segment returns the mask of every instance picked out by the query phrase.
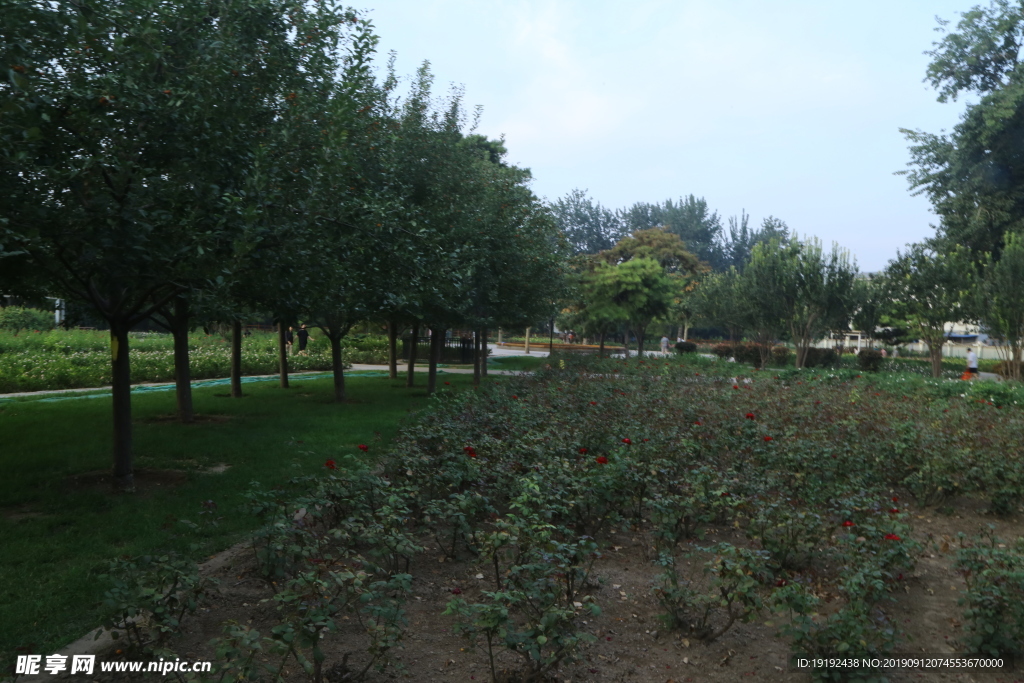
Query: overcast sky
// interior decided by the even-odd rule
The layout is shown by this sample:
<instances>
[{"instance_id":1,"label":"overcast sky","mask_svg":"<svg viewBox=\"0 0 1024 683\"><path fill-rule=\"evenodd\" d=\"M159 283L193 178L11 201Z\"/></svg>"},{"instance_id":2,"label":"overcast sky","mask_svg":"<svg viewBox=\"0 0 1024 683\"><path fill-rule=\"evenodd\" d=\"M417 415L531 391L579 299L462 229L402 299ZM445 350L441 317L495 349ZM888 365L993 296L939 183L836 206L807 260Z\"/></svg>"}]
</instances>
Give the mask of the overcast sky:
<instances>
[{"instance_id":1,"label":"overcast sky","mask_svg":"<svg viewBox=\"0 0 1024 683\"><path fill-rule=\"evenodd\" d=\"M923 79L929 58L923 54L937 38L935 15L953 20L976 3L945 0L869 0L853 4L821 0L635 0L626 3L595 0L381 0L366 7L380 37L380 63L395 49L399 74L411 75L423 60L430 60L439 93L453 83L465 86L465 102L485 110L478 131L492 137L505 134L510 162L532 169L536 194L554 200L578 186L610 209L696 194L724 218L747 210L754 225L770 214L783 219L797 233L836 242L854 253L862 270L879 270L905 244L933 234L935 219L925 198L910 196L905 177L893 175L910 160L900 127L938 132L958 122L964 103L939 104Z\"/></svg>"}]
</instances>

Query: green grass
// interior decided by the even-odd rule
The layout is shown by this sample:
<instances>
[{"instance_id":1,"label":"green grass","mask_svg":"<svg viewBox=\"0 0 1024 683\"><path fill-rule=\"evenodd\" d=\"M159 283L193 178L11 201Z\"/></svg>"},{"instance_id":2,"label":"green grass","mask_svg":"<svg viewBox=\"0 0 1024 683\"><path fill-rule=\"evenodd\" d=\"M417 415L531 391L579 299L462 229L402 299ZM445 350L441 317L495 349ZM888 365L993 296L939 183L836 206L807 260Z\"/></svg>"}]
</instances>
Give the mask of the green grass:
<instances>
[{"instance_id":1,"label":"green grass","mask_svg":"<svg viewBox=\"0 0 1024 683\"><path fill-rule=\"evenodd\" d=\"M174 411L174 392L134 395L136 468L183 472L184 482L144 488L132 495L112 495L104 485L88 487L70 483L74 475L111 470L110 399L102 398L61 401L16 400L0 403L0 460L4 472L0 489L0 668L21 647L32 653L50 653L101 623L100 601L107 586L100 578L113 557L173 550L201 558L232 545L258 522L243 510L243 494L254 480L272 488L294 476L316 472L328 458L353 468L383 452L404 417L427 404L422 377L418 388L406 389L403 381L376 377L349 377L349 403L333 404L331 379L293 379L292 388L283 391L273 382L245 384L246 398L228 399L225 386L194 390L196 413L209 419L187 426L166 418ZM199 520L203 501L215 502L218 525L191 532L179 519ZM454 391L471 386L471 375L445 375ZM205 470L222 463L231 467L218 475ZM361 443L371 447L366 455L356 448Z\"/></svg>"},{"instance_id":2,"label":"green grass","mask_svg":"<svg viewBox=\"0 0 1024 683\"><path fill-rule=\"evenodd\" d=\"M514 356L499 357L491 358L488 362L497 369L501 370L516 371L532 371L538 368L547 360L546 357Z\"/></svg>"}]
</instances>

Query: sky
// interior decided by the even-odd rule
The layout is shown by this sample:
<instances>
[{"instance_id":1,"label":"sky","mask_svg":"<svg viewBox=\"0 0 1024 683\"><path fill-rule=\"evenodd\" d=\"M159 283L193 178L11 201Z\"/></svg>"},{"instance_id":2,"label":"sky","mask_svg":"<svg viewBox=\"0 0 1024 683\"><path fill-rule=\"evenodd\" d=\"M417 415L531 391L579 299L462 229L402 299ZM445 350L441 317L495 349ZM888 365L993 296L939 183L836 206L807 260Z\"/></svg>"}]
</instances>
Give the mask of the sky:
<instances>
[{"instance_id":1,"label":"sky","mask_svg":"<svg viewBox=\"0 0 1024 683\"><path fill-rule=\"evenodd\" d=\"M855 4L820 0L630 0L380 0L364 6L380 37L378 61L382 66L393 49L398 74L408 76L429 59L439 95L454 85L465 87L465 105L484 108L477 132L506 139L509 162L532 169L534 193L552 201L579 187L609 209L696 194L725 220L746 210L754 226L770 215L783 219L799 236L814 236L850 250L862 271L879 271L904 245L933 235L937 220L924 196L912 197L905 177L894 175L911 160L901 127L937 133L958 123L965 102L940 103L924 79L932 43L938 39L936 16L955 21L979 0L864 0Z\"/></svg>"}]
</instances>

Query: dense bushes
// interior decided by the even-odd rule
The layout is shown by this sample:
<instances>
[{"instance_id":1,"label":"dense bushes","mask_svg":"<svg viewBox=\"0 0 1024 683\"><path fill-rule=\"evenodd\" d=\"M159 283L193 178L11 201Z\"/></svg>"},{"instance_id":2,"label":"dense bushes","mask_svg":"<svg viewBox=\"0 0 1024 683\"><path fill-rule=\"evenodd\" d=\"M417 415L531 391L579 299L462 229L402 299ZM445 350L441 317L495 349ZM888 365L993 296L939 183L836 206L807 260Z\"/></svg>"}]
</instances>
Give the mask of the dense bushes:
<instances>
[{"instance_id":1,"label":"dense bushes","mask_svg":"<svg viewBox=\"0 0 1024 683\"><path fill-rule=\"evenodd\" d=\"M696 343L688 341L680 341L675 344L676 350L680 353L696 353L698 349L698 345Z\"/></svg>"},{"instance_id":2,"label":"dense bushes","mask_svg":"<svg viewBox=\"0 0 1024 683\"><path fill-rule=\"evenodd\" d=\"M0 334L0 393L76 388L109 386L111 373L109 343L109 333L100 331L55 331L44 333ZM132 381L136 383L173 381L173 342L169 334L132 333L131 342ZM190 365L193 379L205 379L230 376L230 345L225 337L196 333L190 336ZM278 371L276 334L256 332L244 338L242 350L242 375L274 374ZM342 359L346 363L385 363L387 359L387 342L385 337L365 336L345 340ZM291 355L288 367L294 371L331 370L330 343L321 335L314 335L306 355Z\"/></svg>"},{"instance_id":3,"label":"dense bushes","mask_svg":"<svg viewBox=\"0 0 1024 683\"><path fill-rule=\"evenodd\" d=\"M864 371L875 372L879 371L882 365L883 357L881 350L866 348L860 351L857 355L858 365L860 369Z\"/></svg>"},{"instance_id":4,"label":"dense bushes","mask_svg":"<svg viewBox=\"0 0 1024 683\"><path fill-rule=\"evenodd\" d=\"M0 308L0 330L6 330L17 334L23 330L51 330L55 326L54 313L37 309L12 306Z\"/></svg>"}]
</instances>

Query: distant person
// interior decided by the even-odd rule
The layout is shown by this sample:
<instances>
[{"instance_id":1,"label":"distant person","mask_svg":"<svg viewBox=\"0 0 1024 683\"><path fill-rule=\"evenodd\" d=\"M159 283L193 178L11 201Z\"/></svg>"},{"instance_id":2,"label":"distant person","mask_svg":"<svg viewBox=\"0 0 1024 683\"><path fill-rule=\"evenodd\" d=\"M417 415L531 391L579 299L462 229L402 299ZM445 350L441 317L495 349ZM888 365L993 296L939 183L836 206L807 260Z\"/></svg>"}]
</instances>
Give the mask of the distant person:
<instances>
[{"instance_id":1,"label":"distant person","mask_svg":"<svg viewBox=\"0 0 1024 683\"><path fill-rule=\"evenodd\" d=\"M286 332L285 335L286 350L288 355L293 355L294 351L294 328L290 326Z\"/></svg>"},{"instance_id":2,"label":"distant person","mask_svg":"<svg viewBox=\"0 0 1024 683\"><path fill-rule=\"evenodd\" d=\"M895 348L892 355L893 358L898 358L899 356L899 352L898 348Z\"/></svg>"},{"instance_id":3,"label":"distant person","mask_svg":"<svg viewBox=\"0 0 1024 683\"><path fill-rule=\"evenodd\" d=\"M661 351L662 353L667 354L669 349L669 338L666 336L664 334L660 341Z\"/></svg>"},{"instance_id":4,"label":"distant person","mask_svg":"<svg viewBox=\"0 0 1024 683\"><path fill-rule=\"evenodd\" d=\"M308 355L306 350L308 342L310 338L310 334L305 324L302 324L296 334L299 344L299 355Z\"/></svg>"},{"instance_id":5,"label":"distant person","mask_svg":"<svg viewBox=\"0 0 1024 683\"><path fill-rule=\"evenodd\" d=\"M967 372L971 377L972 379L978 377L978 358L972 347L967 348Z\"/></svg>"},{"instance_id":6,"label":"distant person","mask_svg":"<svg viewBox=\"0 0 1024 683\"><path fill-rule=\"evenodd\" d=\"M883 348L881 350L881 357L884 358L882 359L887 358L887 350Z\"/></svg>"}]
</instances>

